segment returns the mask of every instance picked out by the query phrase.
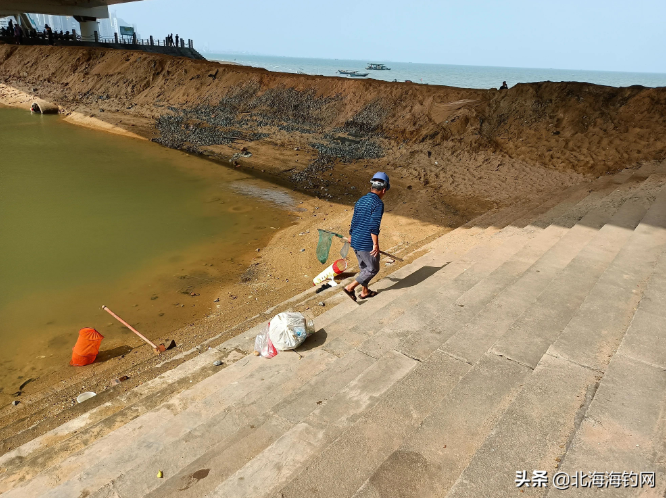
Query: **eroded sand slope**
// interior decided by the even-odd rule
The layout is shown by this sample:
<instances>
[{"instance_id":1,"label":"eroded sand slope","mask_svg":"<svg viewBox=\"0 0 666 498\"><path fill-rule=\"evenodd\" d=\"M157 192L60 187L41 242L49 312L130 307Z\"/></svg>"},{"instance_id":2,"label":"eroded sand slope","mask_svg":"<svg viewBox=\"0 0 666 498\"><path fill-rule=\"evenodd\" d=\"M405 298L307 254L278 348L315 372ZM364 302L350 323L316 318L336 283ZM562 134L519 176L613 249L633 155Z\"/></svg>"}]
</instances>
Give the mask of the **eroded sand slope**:
<instances>
[{"instance_id":1,"label":"eroded sand slope","mask_svg":"<svg viewBox=\"0 0 666 498\"><path fill-rule=\"evenodd\" d=\"M175 148L198 152L245 167L281 175L285 181L329 199L343 199L357 179L366 177L368 172L356 171L355 164L389 171L398 185L424 188L464 215L473 215L493 205L503 205L580 181L583 174L596 176L666 156L666 90L638 87L616 88L580 83L523 83L503 92L365 80L273 73L260 69L130 51L53 47L21 47L0 45L0 81L57 102L67 112L79 112ZM251 158L232 157L245 146L253 153Z\"/></svg>"}]
</instances>

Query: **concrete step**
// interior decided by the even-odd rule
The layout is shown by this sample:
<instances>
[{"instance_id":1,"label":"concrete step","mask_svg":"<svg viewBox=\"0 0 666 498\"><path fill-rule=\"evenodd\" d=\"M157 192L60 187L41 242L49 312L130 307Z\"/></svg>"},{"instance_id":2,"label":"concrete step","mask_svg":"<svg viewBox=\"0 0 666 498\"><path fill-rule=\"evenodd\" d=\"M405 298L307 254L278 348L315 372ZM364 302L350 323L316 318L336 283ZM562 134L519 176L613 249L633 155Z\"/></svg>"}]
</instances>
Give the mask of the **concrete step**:
<instances>
[{"instance_id":1,"label":"concrete step","mask_svg":"<svg viewBox=\"0 0 666 498\"><path fill-rule=\"evenodd\" d=\"M282 471L289 474L281 479L280 484L288 484L282 488L271 487L269 491L285 498L299 496L307 497L322 496L335 497L350 496L364 480L370 470L376 468L391 448L407 434L426 416L432 405L442 399L457 383L470 367L462 362L441 354L436 354L423 362L414 362L414 369L401 380L395 383L379 400L376 406L364 412L361 417L335 438L327 438L318 445L318 452L309 452L306 464L298 468L290 468ZM218 492L215 496L265 496L264 492L255 495L230 492L226 493ZM218 491L231 491L226 482ZM273 462L280 461L280 454L273 453ZM340 405L336 410L347 411L347 405ZM244 477L248 481L248 475L237 474L234 478ZM313 423L321 422L315 415ZM391 352L394 356L400 353ZM269 468L277 464L271 463Z\"/></svg>"},{"instance_id":2,"label":"concrete step","mask_svg":"<svg viewBox=\"0 0 666 498\"><path fill-rule=\"evenodd\" d=\"M316 409L303 421L295 425L277 440L217 486L207 496L259 497L268 495L286 483L302 465L311 465L314 457L323 450L343 432L366 413L373 412L377 403L382 403L383 394L414 369L417 362L397 353L391 352L376 363L361 376ZM439 376L449 376L444 374L440 372Z\"/></svg>"},{"instance_id":3,"label":"concrete step","mask_svg":"<svg viewBox=\"0 0 666 498\"><path fill-rule=\"evenodd\" d=\"M638 489L650 494L663 497L666 493L666 399L663 394L666 390L666 339L663 333L663 326L666 315L666 258L663 254L647 287L631 324L617 352L611 360L595 396L562 461L560 471L572 475L583 469L593 469L604 472L624 471L634 472L639 475L631 478L640 481L640 472L656 472L654 489L647 484ZM631 493L621 483L619 488L611 486L604 490L608 496L626 496ZM570 487L567 492L574 496L587 496L593 490Z\"/></svg>"},{"instance_id":4,"label":"concrete step","mask_svg":"<svg viewBox=\"0 0 666 498\"><path fill-rule=\"evenodd\" d=\"M493 346L493 352L534 368L543 355L564 329L583 303L598 280L633 234L636 227L647 211L650 203L649 194L660 188L661 182L658 178L650 177L639 188L632 197L626 200L608 223L602 227L592 241L586 245L538 298L533 306L522 315L497 341Z\"/></svg>"},{"instance_id":5,"label":"concrete step","mask_svg":"<svg viewBox=\"0 0 666 498\"><path fill-rule=\"evenodd\" d=\"M187 477L191 474L186 474L188 475L180 476L179 479L181 479L185 478L186 480L191 478ZM192 473L196 472L196 469L195 471L193 466L192 468ZM198 461L197 464L193 465L195 466L199 465ZM206 482L214 482L210 480ZM200 464L203 465L203 463Z\"/></svg>"},{"instance_id":6,"label":"concrete step","mask_svg":"<svg viewBox=\"0 0 666 498\"><path fill-rule=\"evenodd\" d=\"M165 445L186 436L203 423L213 420L225 420L218 428L232 433L235 427L244 424L244 417L257 414L268 409L287 394L303 384L337 358L321 350L303 353L303 359L299 361L297 355L279 355L270 361L257 357L248 357L175 397L157 409L147 413L75 453L56 465L39 474L23 486L16 487L7 492L7 496L77 496L85 491L91 493L114 479L140 461L158 454Z\"/></svg>"},{"instance_id":7,"label":"concrete step","mask_svg":"<svg viewBox=\"0 0 666 498\"><path fill-rule=\"evenodd\" d=\"M470 463L460 475L446 497L468 497L491 496L496 497L515 496L518 491L515 484L516 472L526 470L531 477L532 470L545 470L551 473L555 470L571 435L573 420L584 413L586 405L594 394L600 374L561 359L545 355L537 367L528 377L512 404L508 407L475 454Z\"/></svg>"},{"instance_id":8,"label":"concrete step","mask_svg":"<svg viewBox=\"0 0 666 498\"><path fill-rule=\"evenodd\" d=\"M600 226L610 219L609 206L614 205L616 209L635 188L623 192L614 192L606 198L604 204L590 211L578 224L547 251L524 276L504 290L492 306L488 306L466 326L462 327L440 350L475 366L414 433L409 435L400 448L390 455L359 489L358 496L390 496L389 488L398 496L439 496L447 491L470 460L498 418L521 389L522 384L532 371L530 367L485 352L492 344L497 328L503 330L532 303L547 284L596 234ZM482 324L487 324L487 331L474 336L470 347L467 338ZM426 347L421 347L424 356L427 352Z\"/></svg>"},{"instance_id":9,"label":"concrete step","mask_svg":"<svg viewBox=\"0 0 666 498\"><path fill-rule=\"evenodd\" d=\"M362 477L368 475L382 462L382 458L391 453L393 446L401 442L419 422L419 416L424 416L432 406L421 411L415 409L413 405L408 404L403 408L412 414L411 423L405 428L405 421L392 439L391 429L386 429L392 424L382 424L383 430L369 431L367 425L373 423L370 418L384 421L387 415L375 413L369 414L351 428L316 459L314 464L310 464L295 480L279 492L284 496L315 495L338 496L347 496L354 487L363 483ZM494 361L512 365L524 376L530 373L532 369L495 357ZM395 386L395 390L399 390L403 384L408 384L412 376L419 374L421 369L420 364L411 375ZM330 486L337 475L344 473L342 480L345 486L338 484L333 491ZM352 473L347 470L343 462L358 461ZM414 383L411 387L416 392L425 387ZM398 466L405 465L404 460L397 458ZM318 487L316 483L329 483ZM440 357L439 352L435 352L435 357ZM366 456L360 459L360 453ZM467 368L472 368L466 362ZM456 361L455 357L449 360ZM378 479L383 478L383 474Z\"/></svg>"},{"instance_id":10,"label":"concrete step","mask_svg":"<svg viewBox=\"0 0 666 498\"><path fill-rule=\"evenodd\" d=\"M196 460L181 462L185 465L175 473L171 468L165 475L165 481L150 496L169 496L174 493L181 497L194 496L201 496L231 475L249 460L272 444L293 426L303 421L316 409L333 397L352 382L357 386L362 384L362 379L371 376L379 367L369 370L377 361L359 352L352 352L312 378L309 382L278 403L263 418L247 421L246 426L231 437L220 441L213 441ZM203 468L210 468L209 479L200 483L191 482L191 475Z\"/></svg>"},{"instance_id":11,"label":"concrete step","mask_svg":"<svg viewBox=\"0 0 666 498\"><path fill-rule=\"evenodd\" d=\"M633 231L629 240L616 257L611 266L601 277L597 283L593 292L586 300L579 313L549 350L549 354L562 357L592 369L603 371L618 347L630 323L647 284L661 255L666 247L666 188L662 188L655 201L637 228ZM610 308L607 303L615 303Z\"/></svg>"},{"instance_id":12,"label":"concrete step","mask_svg":"<svg viewBox=\"0 0 666 498\"><path fill-rule=\"evenodd\" d=\"M458 497L493 495L498 496L512 496L516 491L515 479L517 471L547 470L552 477L597 390L604 372L573 360L556 348L557 342L539 361L532 375L526 380L521 391L475 454L468 467L464 470L447 496ZM579 311L562 333L562 337L567 337L571 329L576 327L580 338L603 335L604 323L600 326L598 318L608 315L614 319L614 308L623 308L634 300L633 286L626 287L627 294L616 299L606 299L604 308L588 306L588 303L599 302L599 298L607 295L608 283L604 277L632 268L637 274L652 274L656 260L643 260L641 265L627 265L629 254L639 249L640 243L646 241L641 234L648 224L642 222L597 284L590 291ZM666 212L663 192L644 217L647 222L662 216ZM595 345L582 358L597 358L596 367L602 366L608 359L597 354L599 346ZM531 494L543 496L548 489L531 489ZM604 351L612 353L613 339ZM661 254L666 246L662 241ZM582 350L588 345L583 341Z\"/></svg>"},{"instance_id":13,"label":"concrete step","mask_svg":"<svg viewBox=\"0 0 666 498\"><path fill-rule=\"evenodd\" d=\"M321 405L326 398L332 397L351 383L387 374L387 361L376 365L377 361L359 353L357 353L331 363L302 386L285 396L273 390L268 396L272 407L268 410L254 413L248 410L236 411L221 420L217 417L202 424L188 435L165 446L161 452L153 458L136 463L131 469L109 483L105 488L114 490L118 496L144 496L152 492L157 496L163 496L170 489L182 496L180 489L191 473L198 471L201 464L215 469L206 483L218 482L237 470L250 459L274 442L292 427L303 420ZM167 480L146 480L144 476L149 475L156 466L164 472ZM236 419L231 430L221 431L230 415ZM196 496L207 486L203 483L191 492ZM193 471L188 471L188 467L194 467ZM244 454L241 459L237 452Z\"/></svg>"},{"instance_id":14,"label":"concrete step","mask_svg":"<svg viewBox=\"0 0 666 498\"><path fill-rule=\"evenodd\" d=\"M471 322L452 337L442 346L441 350L474 364L497 340L502 341L506 332L520 334L522 330L528 330L533 320L545 313L560 313L561 321L566 320L566 310L575 310L577 303L567 300L568 294L559 292L560 289L575 289L578 279L576 267L581 265L580 261L585 260L587 252L594 252L598 244L603 244L607 237L602 231L607 223L612 222L613 217L624 204L628 197L634 196L638 186L629 184L623 189L616 189L601 200L600 204L591 210L523 275L515 284L500 296ZM582 288L578 295L583 296L586 288ZM556 323L550 321L552 328L556 330ZM422 343L423 337L412 338ZM557 309L559 295L561 306ZM545 315L543 320L548 320L549 315ZM626 216L620 212L617 216Z\"/></svg>"},{"instance_id":15,"label":"concrete step","mask_svg":"<svg viewBox=\"0 0 666 498\"><path fill-rule=\"evenodd\" d=\"M442 288L450 289L449 294L461 295L491 273L522 247L533 234L518 232L511 238L494 238L486 244L481 244L475 247L464 256L436 272L416 287L404 287L396 291L397 296L387 301L380 301L374 298L366 306L368 311L363 315L354 314L351 320L347 317L343 320L336 322L337 327L325 328L328 338L324 348L328 351L339 356L344 354L359 345L371 335L398 318L407 309L423 301L429 296L439 300Z\"/></svg>"},{"instance_id":16,"label":"concrete step","mask_svg":"<svg viewBox=\"0 0 666 498\"><path fill-rule=\"evenodd\" d=\"M5 469L0 475L0 492L5 491L17 480L24 480L60 462L73 453L83 448L96 438L100 438L142 415L159 406L169 399L170 391L175 388L180 392L192 387L193 383L198 387L202 373L207 378L210 374L206 371L219 356L219 352L211 350L164 373L152 380L120 396L111 402L104 403L63 425L2 456L0 460L0 468ZM230 362L223 375L232 376L238 373L241 365L226 371L236 361Z\"/></svg>"},{"instance_id":17,"label":"concrete step","mask_svg":"<svg viewBox=\"0 0 666 498\"><path fill-rule=\"evenodd\" d=\"M325 329L334 340L327 349L335 354L342 354L366 339L370 335L393 321L407 309L422 301L427 303L431 293L443 285L440 280L455 280L460 290L466 291L487 275L489 270L496 271L498 261L497 256L489 257L499 250L497 243L504 244L502 251L512 256L520 247L517 235L535 236L535 230L528 227L525 232L508 227L494 234L491 240L495 245L477 245L461 258L456 259L452 264L434 274L414 291L396 295L388 301L373 299L370 306L366 303L365 314L357 315L362 325L350 328L346 315ZM532 218L542 224L542 218L546 217L549 221L564 226L571 226L583 216L593 201L605 196L617 187L618 181L625 182L636 173L626 172L611 181L607 178L596 183L591 192L578 188L562 202ZM438 306L438 300L429 300L434 306ZM339 338L340 328L343 335ZM505 267L505 271L513 271ZM402 282L398 282L397 286L401 286ZM392 305L399 302L399 306ZM451 257L456 255L449 253Z\"/></svg>"},{"instance_id":18,"label":"concrete step","mask_svg":"<svg viewBox=\"0 0 666 498\"><path fill-rule=\"evenodd\" d=\"M353 497L358 498L383 497L424 498L432 496L444 496L468 464L472 456L486 438L508 406L516 397L532 370L527 367L492 354L486 354L480 360L433 410L412 433L407 434L399 447L389 454L377 468L363 483Z\"/></svg>"},{"instance_id":19,"label":"concrete step","mask_svg":"<svg viewBox=\"0 0 666 498\"><path fill-rule=\"evenodd\" d=\"M611 192L605 191L592 193L581 203L575 207L577 224L569 231L556 225L551 225L536 237L503 268L469 294L456 300L454 304L447 307L446 301L437 300L435 305L428 303L403 317L374 337L367 340L359 349L374 356L388 349L396 349L411 357L422 359L444 343L443 351L473 364L525 309L554 277L591 239L636 187L630 185L618 190L614 184ZM477 318L473 316L490 303ZM470 319L471 324L462 327ZM431 307L427 312L421 308ZM593 206L592 211L584 215Z\"/></svg>"}]
</instances>

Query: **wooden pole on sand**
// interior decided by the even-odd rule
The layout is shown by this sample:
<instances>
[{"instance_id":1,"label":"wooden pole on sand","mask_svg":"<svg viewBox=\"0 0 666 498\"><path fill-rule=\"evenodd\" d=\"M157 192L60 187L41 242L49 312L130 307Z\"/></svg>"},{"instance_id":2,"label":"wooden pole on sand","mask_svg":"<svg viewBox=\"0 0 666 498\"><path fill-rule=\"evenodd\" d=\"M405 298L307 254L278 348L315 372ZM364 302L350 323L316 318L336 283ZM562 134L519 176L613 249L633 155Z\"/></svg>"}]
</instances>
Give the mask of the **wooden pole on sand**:
<instances>
[{"instance_id":1,"label":"wooden pole on sand","mask_svg":"<svg viewBox=\"0 0 666 498\"><path fill-rule=\"evenodd\" d=\"M139 337L145 342L152 347L156 354L166 351L164 344L156 345L126 322L107 307L103 304L102 309L107 312L125 326Z\"/></svg>"}]
</instances>

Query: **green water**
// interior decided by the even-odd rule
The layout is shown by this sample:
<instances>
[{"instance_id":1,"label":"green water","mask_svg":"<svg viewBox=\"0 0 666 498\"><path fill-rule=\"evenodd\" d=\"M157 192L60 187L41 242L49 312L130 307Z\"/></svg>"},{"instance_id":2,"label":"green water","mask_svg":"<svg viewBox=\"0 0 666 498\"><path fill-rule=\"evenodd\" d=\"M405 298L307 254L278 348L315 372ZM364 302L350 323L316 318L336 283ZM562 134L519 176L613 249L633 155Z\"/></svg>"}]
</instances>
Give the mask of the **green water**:
<instances>
[{"instance_id":1,"label":"green water","mask_svg":"<svg viewBox=\"0 0 666 498\"><path fill-rule=\"evenodd\" d=\"M175 285L168 279L214 257L236 258L286 219L284 212L265 202L240 195L229 186L254 179L195 157L142 141L112 135L65 123L57 116L32 115L22 110L0 108L0 339L3 345L0 354L0 387L9 388L28 377L34 377L61 365L70 353L78 328L108 323L109 316L100 317L100 304L128 307L141 288L164 293ZM156 328L150 319L140 316L147 333ZM105 342L114 341L108 334Z\"/></svg>"}]
</instances>

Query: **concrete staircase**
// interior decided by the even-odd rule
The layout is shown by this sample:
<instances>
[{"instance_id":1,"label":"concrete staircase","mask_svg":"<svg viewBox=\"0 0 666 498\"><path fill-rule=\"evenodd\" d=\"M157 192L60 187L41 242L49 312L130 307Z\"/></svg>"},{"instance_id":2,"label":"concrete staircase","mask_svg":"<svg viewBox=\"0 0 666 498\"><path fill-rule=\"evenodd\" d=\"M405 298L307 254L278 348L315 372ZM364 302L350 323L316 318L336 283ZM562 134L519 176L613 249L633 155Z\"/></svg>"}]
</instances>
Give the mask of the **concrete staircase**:
<instances>
[{"instance_id":1,"label":"concrete staircase","mask_svg":"<svg viewBox=\"0 0 666 498\"><path fill-rule=\"evenodd\" d=\"M483 497L557 494L551 479L556 472L656 472L656 487L603 488L604 496L663 496L666 489L666 255L666 165L650 165L570 189L544 204L489 213L433 242L425 255L376 284L381 294L359 306L338 293L327 304L339 303L317 319L318 332L297 353L285 352L269 360L250 355L257 330L253 329L136 389L118 402L107 403L1 457L0 492L9 497L317 497ZM533 470L549 471L548 487L516 487L516 472L525 470L529 479ZM229 363L210 376L197 375L222 351ZM164 396L165 385L187 385L175 395ZM570 495L588 495L599 489L571 487Z\"/></svg>"}]
</instances>

